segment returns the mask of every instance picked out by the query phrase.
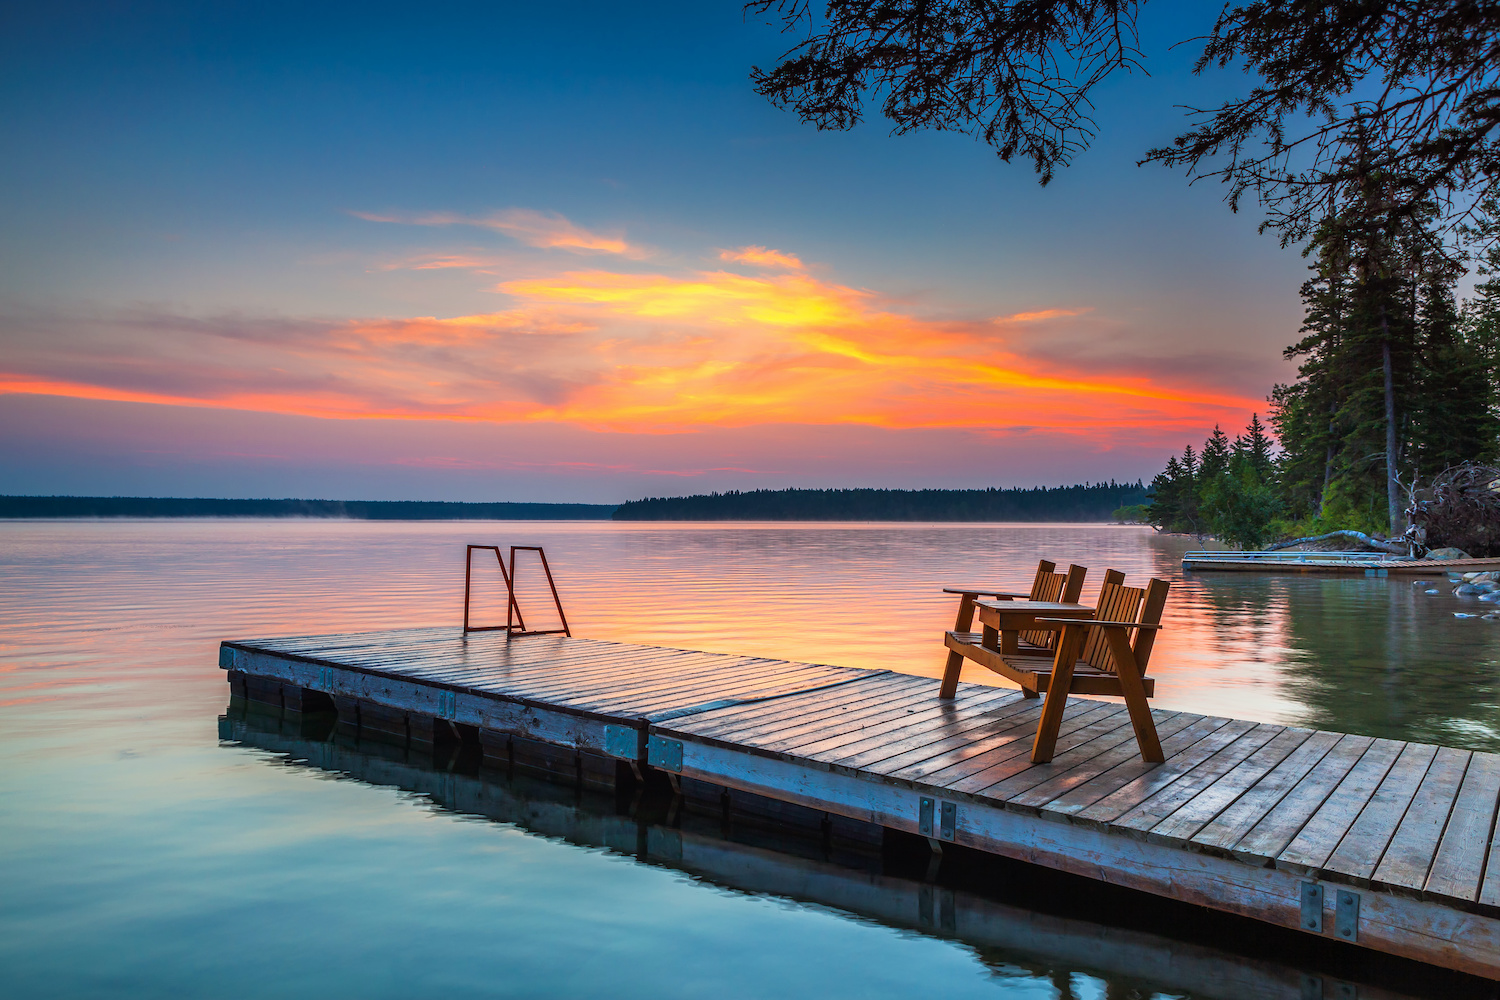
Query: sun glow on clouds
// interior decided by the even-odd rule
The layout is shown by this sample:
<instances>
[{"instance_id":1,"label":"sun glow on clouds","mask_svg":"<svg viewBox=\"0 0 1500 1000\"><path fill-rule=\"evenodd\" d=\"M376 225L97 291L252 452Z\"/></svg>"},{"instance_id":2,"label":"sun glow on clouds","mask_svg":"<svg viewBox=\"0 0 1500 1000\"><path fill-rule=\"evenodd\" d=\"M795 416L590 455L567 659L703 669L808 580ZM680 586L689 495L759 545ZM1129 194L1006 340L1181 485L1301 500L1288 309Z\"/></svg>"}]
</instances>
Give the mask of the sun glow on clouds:
<instances>
[{"instance_id":1,"label":"sun glow on clouds","mask_svg":"<svg viewBox=\"0 0 1500 1000\"><path fill-rule=\"evenodd\" d=\"M560 423L597 430L654 434L774 424L855 424L887 428L957 428L990 434L1064 433L1095 447L1166 440L1217 422L1238 423L1258 401L1123 373L1104 374L1039 360L1024 347L1059 323L1078 321L1085 309L1050 309L968 321L937 321L894 308L875 293L815 277L794 254L753 246L718 254L724 261L755 266L759 274L684 269L539 271L492 286L510 300L504 308L474 315L351 319L346 321L210 319L138 314L15 321L0 391L254 410L323 417ZM558 216L512 209L485 221L432 215L401 219L423 225L486 224L533 246L633 256L626 240L596 236ZM494 273L494 262L460 254L439 254L428 267Z\"/></svg>"},{"instance_id":2,"label":"sun glow on clouds","mask_svg":"<svg viewBox=\"0 0 1500 1000\"><path fill-rule=\"evenodd\" d=\"M805 266L798 256L760 246L748 246L733 250L722 250L718 256L725 261L778 269L795 270L802 270Z\"/></svg>"}]
</instances>

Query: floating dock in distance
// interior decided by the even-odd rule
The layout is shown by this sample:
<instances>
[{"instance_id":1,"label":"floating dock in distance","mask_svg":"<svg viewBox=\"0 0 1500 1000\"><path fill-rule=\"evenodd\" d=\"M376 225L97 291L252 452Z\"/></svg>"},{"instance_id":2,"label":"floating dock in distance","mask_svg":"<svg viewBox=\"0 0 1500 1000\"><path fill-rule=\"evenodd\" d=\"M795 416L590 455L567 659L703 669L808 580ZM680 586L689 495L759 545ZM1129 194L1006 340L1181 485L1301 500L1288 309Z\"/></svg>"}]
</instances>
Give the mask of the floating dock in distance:
<instances>
[{"instance_id":1,"label":"floating dock in distance","mask_svg":"<svg viewBox=\"0 0 1500 1000\"><path fill-rule=\"evenodd\" d=\"M1500 571L1500 559L1456 559L1440 560L1408 559L1367 552L1331 552L1309 551L1246 552L1232 551L1194 551L1183 556L1182 568L1191 572L1218 571L1385 576L1440 576L1473 572Z\"/></svg>"},{"instance_id":2,"label":"floating dock in distance","mask_svg":"<svg viewBox=\"0 0 1500 1000\"><path fill-rule=\"evenodd\" d=\"M952 843L1450 969L1500 980L1500 857L1495 841L1500 791L1500 755L1168 711L1153 712L1168 759L1157 766L1140 761L1124 706L1094 699L1070 698L1052 763L1032 764L1028 753L1042 703L1006 689L964 683L953 701L940 701L932 678L546 635L524 637L434 628L224 643L220 658L236 694L292 711L337 710L340 723L419 747L456 740L500 764L518 759L605 788L658 768L689 795L726 788L782 803L791 817L808 811Z\"/></svg>"}]
</instances>

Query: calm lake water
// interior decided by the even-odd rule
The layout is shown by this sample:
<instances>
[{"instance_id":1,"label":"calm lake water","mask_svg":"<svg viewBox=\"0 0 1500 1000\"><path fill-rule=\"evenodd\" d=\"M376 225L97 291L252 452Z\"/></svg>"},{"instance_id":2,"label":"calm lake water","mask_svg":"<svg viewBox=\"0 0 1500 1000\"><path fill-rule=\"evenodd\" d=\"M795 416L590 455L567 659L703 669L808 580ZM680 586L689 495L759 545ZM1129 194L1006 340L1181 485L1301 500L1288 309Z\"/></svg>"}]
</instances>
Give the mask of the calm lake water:
<instances>
[{"instance_id":1,"label":"calm lake water","mask_svg":"<svg viewBox=\"0 0 1500 1000\"><path fill-rule=\"evenodd\" d=\"M938 592L951 583L1028 586L1038 556L1090 566L1089 597L1105 567L1172 580L1166 626L1152 659L1159 706L1500 751L1500 624L1453 615L1485 606L1392 579L1205 575L1184 579L1178 563L1186 544L1140 528L1089 525L716 525L499 522L164 521L0 523L0 993L8 997L181 996L852 997L1299 997L1323 958L1284 958L1205 940L1190 927L1090 922L1086 899L1058 914L1017 886L937 886L645 819L624 820L615 805L535 783L475 778L285 729L276 719L226 715L227 688L216 661L218 640L459 622L463 542L546 545L576 635L938 675L954 602ZM993 939L954 938L944 920L953 912L986 912ZM1447 991L1365 986L1359 996L1443 996ZM497 610L492 566L485 614Z\"/></svg>"}]
</instances>

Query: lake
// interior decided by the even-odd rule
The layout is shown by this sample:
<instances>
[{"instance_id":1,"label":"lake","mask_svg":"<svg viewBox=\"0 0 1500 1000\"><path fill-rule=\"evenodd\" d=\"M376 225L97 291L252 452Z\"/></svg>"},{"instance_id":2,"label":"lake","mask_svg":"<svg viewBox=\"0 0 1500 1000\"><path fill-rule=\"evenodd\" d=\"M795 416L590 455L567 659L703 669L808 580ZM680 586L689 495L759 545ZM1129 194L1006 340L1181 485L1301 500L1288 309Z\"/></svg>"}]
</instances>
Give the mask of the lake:
<instances>
[{"instance_id":1,"label":"lake","mask_svg":"<svg viewBox=\"0 0 1500 1000\"><path fill-rule=\"evenodd\" d=\"M1106 567L1172 581L1164 630L1151 660L1161 707L1500 751L1500 623L1453 617L1483 606L1398 579L1183 574L1178 560L1189 543L1140 528L1102 525L800 524L232 521L0 522L0 992L9 997L299 996L880 997L1250 997L1326 975L1336 958L1270 955L1247 940L1226 947L1193 927L1142 926L1091 912L1088 899L1043 906L1024 886L929 885L916 876L867 871L654 818L625 821L615 804L513 779L457 774L231 712L216 654L219 640L459 622L464 542L546 545L575 635L939 675L955 602L939 590L955 583L1027 587L1039 556L1091 567L1088 600ZM943 913L985 911L1001 940L966 940L945 932ZM504 614L496 571L476 560L481 615ZM544 620L541 576L525 567L526 610ZM1359 996L1442 996L1394 979Z\"/></svg>"}]
</instances>

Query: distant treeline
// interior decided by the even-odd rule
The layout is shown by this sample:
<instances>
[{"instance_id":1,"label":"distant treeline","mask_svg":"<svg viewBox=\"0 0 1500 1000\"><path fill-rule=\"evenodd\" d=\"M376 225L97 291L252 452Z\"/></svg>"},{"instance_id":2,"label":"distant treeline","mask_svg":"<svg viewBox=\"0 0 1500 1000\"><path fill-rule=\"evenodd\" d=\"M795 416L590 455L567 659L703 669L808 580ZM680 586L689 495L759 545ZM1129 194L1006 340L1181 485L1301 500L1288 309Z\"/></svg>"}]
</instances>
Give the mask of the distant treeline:
<instances>
[{"instance_id":1,"label":"distant treeline","mask_svg":"<svg viewBox=\"0 0 1500 1000\"><path fill-rule=\"evenodd\" d=\"M296 499L237 499L35 496L0 496L0 518L48 518L295 517L382 520L521 520L608 519L615 505L547 503L474 503L427 501L343 501Z\"/></svg>"},{"instance_id":2,"label":"distant treeline","mask_svg":"<svg viewBox=\"0 0 1500 1000\"><path fill-rule=\"evenodd\" d=\"M738 491L674 498L651 498L623 503L612 513L615 520L953 521L1110 521L1116 509L1146 502L1146 485L1112 482L1070 486L978 490L802 489Z\"/></svg>"}]
</instances>

